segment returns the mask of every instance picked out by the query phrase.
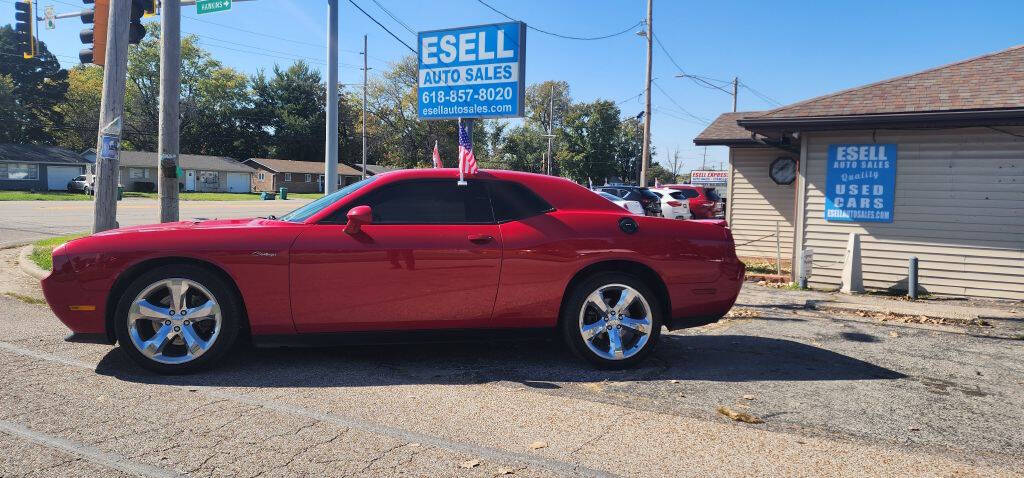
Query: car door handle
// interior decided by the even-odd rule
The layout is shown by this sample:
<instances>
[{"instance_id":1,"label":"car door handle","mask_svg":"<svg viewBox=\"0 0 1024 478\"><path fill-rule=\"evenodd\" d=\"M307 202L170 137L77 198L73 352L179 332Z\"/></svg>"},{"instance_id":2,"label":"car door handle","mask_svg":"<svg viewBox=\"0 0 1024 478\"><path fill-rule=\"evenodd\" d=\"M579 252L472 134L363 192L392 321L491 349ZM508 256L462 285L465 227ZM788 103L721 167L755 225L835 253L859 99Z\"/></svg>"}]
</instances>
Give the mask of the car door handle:
<instances>
[{"instance_id":1,"label":"car door handle","mask_svg":"<svg viewBox=\"0 0 1024 478\"><path fill-rule=\"evenodd\" d=\"M469 234L467 237L469 241L474 243L481 244L489 243L494 239L493 236L484 234Z\"/></svg>"}]
</instances>

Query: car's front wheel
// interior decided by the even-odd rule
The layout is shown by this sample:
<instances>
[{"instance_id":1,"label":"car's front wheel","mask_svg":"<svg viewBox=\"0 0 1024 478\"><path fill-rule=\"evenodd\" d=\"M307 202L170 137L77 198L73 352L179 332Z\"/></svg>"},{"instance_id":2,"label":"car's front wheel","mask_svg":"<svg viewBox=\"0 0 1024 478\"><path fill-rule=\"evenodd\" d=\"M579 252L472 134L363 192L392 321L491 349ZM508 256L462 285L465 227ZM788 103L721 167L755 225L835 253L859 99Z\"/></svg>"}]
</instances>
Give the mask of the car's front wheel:
<instances>
[{"instance_id":1,"label":"car's front wheel","mask_svg":"<svg viewBox=\"0 0 1024 478\"><path fill-rule=\"evenodd\" d=\"M562 334L571 350L579 356L602 368L624 368L638 363L651 353L659 338L662 321L660 303L649 287L636 277L626 274L609 272L594 275L576 286L572 291L561 318Z\"/></svg>"},{"instance_id":2,"label":"car's front wheel","mask_svg":"<svg viewBox=\"0 0 1024 478\"><path fill-rule=\"evenodd\" d=\"M240 322L239 307L234 293L221 277L204 268L193 265L182 264L158 267L143 274L131 283L119 301L115 318L115 330L121 347L130 358L145 368L160 373L171 374L190 373L208 366L222 357L236 339Z\"/></svg>"}]
</instances>

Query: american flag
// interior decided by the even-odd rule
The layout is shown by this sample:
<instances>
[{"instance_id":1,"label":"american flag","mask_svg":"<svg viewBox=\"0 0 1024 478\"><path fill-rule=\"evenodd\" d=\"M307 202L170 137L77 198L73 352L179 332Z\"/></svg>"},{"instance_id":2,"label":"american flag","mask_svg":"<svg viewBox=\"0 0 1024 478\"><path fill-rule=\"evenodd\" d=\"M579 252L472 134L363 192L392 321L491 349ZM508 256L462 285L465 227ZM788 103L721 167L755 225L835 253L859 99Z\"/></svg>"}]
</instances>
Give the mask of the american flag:
<instances>
[{"instance_id":1,"label":"american flag","mask_svg":"<svg viewBox=\"0 0 1024 478\"><path fill-rule=\"evenodd\" d=\"M472 144L470 138L469 124L459 121L458 130L459 128L459 164L460 172L464 174L474 174L478 172L478 168L474 154L472 150Z\"/></svg>"},{"instance_id":2,"label":"american flag","mask_svg":"<svg viewBox=\"0 0 1024 478\"><path fill-rule=\"evenodd\" d=\"M443 168L444 166L439 154L438 143L436 140L432 155L433 163L435 168Z\"/></svg>"}]
</instances>

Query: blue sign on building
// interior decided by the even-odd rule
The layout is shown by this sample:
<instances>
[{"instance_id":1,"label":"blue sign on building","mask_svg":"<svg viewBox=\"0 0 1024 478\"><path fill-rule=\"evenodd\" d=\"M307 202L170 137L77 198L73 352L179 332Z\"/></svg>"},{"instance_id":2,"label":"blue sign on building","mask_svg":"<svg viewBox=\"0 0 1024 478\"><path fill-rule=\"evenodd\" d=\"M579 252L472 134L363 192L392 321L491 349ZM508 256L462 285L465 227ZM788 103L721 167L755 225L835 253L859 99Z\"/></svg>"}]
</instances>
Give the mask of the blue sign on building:
<instances>
[{"instance_id":1,"label":"blue sign on building","mask_svg":"<svg viewBox=\"0 0 1024 478\"><path fill-rule=\"evenodd\" d=\"M893 222L894 197L897 157L897 144L829 144L826 178L826 200L824 218L829 221L862 222Z\"/></svg>"},{"instance_id":2,"label":"blue sign on building","mask_svg":"<svg viewBox=\"0 0 1024 478\"><path fill-rule=\"evenodd\" d=\"M521 22L504 23L424 32L418 33L419 67L418 111L420 119L489 118L524 116L525 78L525 51L526 25Z\"/></svg>"}]
</instances>

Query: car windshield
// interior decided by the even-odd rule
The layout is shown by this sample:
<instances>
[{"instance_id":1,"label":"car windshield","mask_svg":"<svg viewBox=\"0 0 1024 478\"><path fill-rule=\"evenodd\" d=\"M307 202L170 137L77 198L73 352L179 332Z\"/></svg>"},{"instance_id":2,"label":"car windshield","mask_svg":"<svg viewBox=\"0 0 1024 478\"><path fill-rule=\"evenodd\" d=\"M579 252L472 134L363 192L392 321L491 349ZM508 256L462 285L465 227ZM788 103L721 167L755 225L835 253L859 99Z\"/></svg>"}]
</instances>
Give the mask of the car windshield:
<instances>
[{"instance_id":1,"label":"car windshield","mask_svg":"<svg viewBox=\"0 0 1024 478\"><path fill-rule=\"evenodd\" d=\"M360 189L373 181L377 176L371 176L346 186L331 194L316 200L304 206L298 208L278 218L283 221L294 222L302 222L339 200Z\"/></svg>"}]
</instances>

